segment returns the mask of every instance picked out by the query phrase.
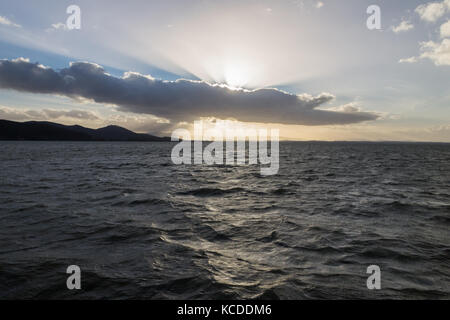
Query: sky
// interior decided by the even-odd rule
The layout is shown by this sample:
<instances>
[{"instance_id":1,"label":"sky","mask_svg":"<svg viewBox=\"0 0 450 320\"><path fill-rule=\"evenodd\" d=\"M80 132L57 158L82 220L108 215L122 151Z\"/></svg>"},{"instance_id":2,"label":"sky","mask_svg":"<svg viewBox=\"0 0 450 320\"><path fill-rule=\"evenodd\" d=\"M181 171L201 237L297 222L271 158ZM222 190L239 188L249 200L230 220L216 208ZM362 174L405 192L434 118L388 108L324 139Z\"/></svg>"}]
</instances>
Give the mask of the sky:
<instances>
[{"instance_id":1,"label":"sky","mask_svg":"<svg viewBox=\"0 0 450 320\"><path fill-rule=\"evenodd\" d=\"M17 121L44 120L67 124L78 124L94 128L115 124L139 132L168 135L177 128L191 128L194 120L203 119L212 126L266 128L278 128L283 139L304 140L434 141L450 142L450 0L423 1L411 0L321 0L248 0L105 1L91 1L3 0L0 4L0 118ZM366 21L371 15L366 9L371 5L378 5L381 13L381 29L369 30ZM74 4L81 8L80 29L69 29L66 22L70 14L65 11Z\"/></svg>"}]
</instances>

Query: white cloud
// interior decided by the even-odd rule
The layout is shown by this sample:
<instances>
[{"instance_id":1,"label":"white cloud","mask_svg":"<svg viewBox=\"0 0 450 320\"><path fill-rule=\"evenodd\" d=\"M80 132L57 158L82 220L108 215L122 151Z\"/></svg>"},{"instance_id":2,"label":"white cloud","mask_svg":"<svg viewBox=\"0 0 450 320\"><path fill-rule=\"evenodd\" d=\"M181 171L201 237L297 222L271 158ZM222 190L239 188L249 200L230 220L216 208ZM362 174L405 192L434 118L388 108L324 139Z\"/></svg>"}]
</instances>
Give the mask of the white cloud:
<instances>
[{"instance_id":1,"label":"white cloud","mask_svg":"<svg viewBox=\"0 0 450 320\"><path fill-rule=\"evenodd\" d=\"M322 1L318 1L316 4L316 8L320 9L321 8L325 5L324 4Z\"/></svg>"},{"instance_id":2,"label":"white cloud","mask_svg":"<svg viewBox=\"0 0 450 320\"><path fill-rule=\"evenodd\" d=\"M437 66L450 66L450 39L445 39L450 37L450 20L448 20L440 26L440 37L444 39L440 42L430 41L420 43L420 49L422 53L417 57L404 58L399 60L399 63L414 63L419 61L419 59L429 59ZM446 13L450 13L450 0L444 0L440 2L431 2L420 5L414 11L419 14L421 19L428 22L434 22L443 17ZM397 33L411 29L414 26L408 27L409 22L405 23L402 22L399 26L393 28L393 31Z\"/></svg>"},{"instance_id":3,"label":"white cloud","mask_svg":"<svg viewBox=\"0 0 450 320\"><path fill-rule=\"evenodd\" d=\"M424 42L421 43L421 49L423 52L419 58L425 59L429 59L437 66L450 66L450 39L444 39L441 43L432 41Z\"/></svg>"},{"instance_id":4,"label":"white cloud","mask_svg":"<svg viewBox=\"0 0 450 320\"><path fill-rule=\"evenodd\" d=\"M415 63L419 61L419 59L428 59L432 61L436 66L450 66L450 39L443 39L441 43L432 41L424 42L420 42L420 48L422 52L419 57L414 57L400 59L398 63Z\"/></svg>"},{"instance_id":5,"label":"white cloud","mask_svg":"<svg viewBox=\"0 0 450 320\"><path fill-rule=\"evenodd\" d=\"M399 63L415 63L419 60L418 59L417 57L412 57L408 58L404 58L399 60Z\"/></svg>"},{"instance_id":6,"label":"white cloud","mask_svg":"<svg viewBox=\"0 0 450 320\"><path fill-rule=\"evenodd\" d=\"M408 31L414 28L414 25L408 21L403 21L397 26L393 26L392 29L394 33L399 33Z\"/></svg>"},{"instance_id":7,"label":"white cloud","mask_svg":"<svg viewBox=\"0 0 450 320\"><path fill-rule=\"evenodd\" d=\"M337 107L327 108L327 110L331 110L334 111L351 113L355 112L359 112L361 111L361 107L359 107L357 103L353 102L347 104L338 106Z\"/></svg>"},{"instance_id":8,"label":"white cloud","mask_svg":"<svg viewBox=\"0 0 450 320\"><path fill-rule=\"evenodd\" d=\"M51 32L57 30L64 30L62 31L68 30L67 25L63 23L59 22L59 23L52 24L50 28L46 29L47 32Z\"/></svg>"},{"instance_id":9,"label":"white cloud","mask_svg":"<svg viewBox=\"0 0 450 320\"><path fill-rule=\"evenodd\" d=\"M0 24L3 25L15 27L20 28L21 26L21 25L14 23L7 18L2 16L0 16Z\"/></svg>"},{"instance_id":10,"label":"white cloud","mask_svg":"<svg viewBox=\"0 0 450 320\"><path fill-rule=\"evenodd\" d=\"M441 25L440 30L440 34L442 38L445 38L450 37L450 20L447 21L447 22Z\"/></svg>"},{"instance_id":11,"label":"white cloud","mask_svg":"<svg viewBox=\"0 0 450 320\"><path fill-rule=\"evenodd\" d=\"M399 33L408 31L414 28L414 25L412 24L408 21L403 21L397 26L393 26L392 29L394 33Z\"/></svg>"},{"instance_id":12,"label":"white cloud","mask_svg":"<svg viewBox=\"0 0 450 320\"><path fill-rule=\"evenodd\" d=\"M445 15L446 11L450 11L450 0L445 0L441 2L432 2L425 4L419 5L415 10L415 12L419 14L422 20L429 22L435 22L440 18Z\"/></svg>"}]
</instances>

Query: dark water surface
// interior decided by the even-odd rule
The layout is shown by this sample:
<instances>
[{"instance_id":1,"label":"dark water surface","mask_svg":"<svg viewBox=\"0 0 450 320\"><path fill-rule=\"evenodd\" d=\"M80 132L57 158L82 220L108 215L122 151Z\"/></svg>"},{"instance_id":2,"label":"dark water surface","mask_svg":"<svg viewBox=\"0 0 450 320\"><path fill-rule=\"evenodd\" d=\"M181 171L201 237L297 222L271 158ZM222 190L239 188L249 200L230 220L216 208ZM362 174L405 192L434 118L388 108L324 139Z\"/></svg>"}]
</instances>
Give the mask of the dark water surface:
<instances>
[{"instance_id":1,"label":"dark water surface","mask_svg":"<svg viewBox=\"0 0 450 320\"><path fill-rule=\"evenodd\" d=\"M338 298L450 298L450 145L440 144L304 143L280 143L280 170L277 176L261 177L258 166L175 166L170 159L171 143L0 142L0 298L136 298L149 299L170 298L205 299L240 298L323 299ZM69 291L66 287L66 267L74 264L80 266L82 273L82 291ZM372 264L380 265L382 274L382 290L368 291L366 268Z\"/></svg>"}]
</instances>

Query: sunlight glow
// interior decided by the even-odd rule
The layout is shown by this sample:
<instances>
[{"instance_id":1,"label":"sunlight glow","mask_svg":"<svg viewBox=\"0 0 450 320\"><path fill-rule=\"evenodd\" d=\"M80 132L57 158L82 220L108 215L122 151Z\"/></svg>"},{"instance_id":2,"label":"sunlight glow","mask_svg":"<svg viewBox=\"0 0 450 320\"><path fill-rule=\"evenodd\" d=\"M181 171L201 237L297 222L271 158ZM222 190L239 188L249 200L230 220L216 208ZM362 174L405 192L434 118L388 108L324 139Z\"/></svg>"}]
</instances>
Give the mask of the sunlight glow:
<instances>
[{"instance_id":1,"label":"sunlight glow","mask_svg":"<svg viewBox=\"0 0 450 320\"><path fill-rule=\"evenodd\" d=\"M228 85L233 88L243 88L247 84L249 80L249 76L247 68L243 65L235 64L231 64L233 65L228 65L225 67L224 74L224 79L227 85Z\"/></svg>"}]
</instances>

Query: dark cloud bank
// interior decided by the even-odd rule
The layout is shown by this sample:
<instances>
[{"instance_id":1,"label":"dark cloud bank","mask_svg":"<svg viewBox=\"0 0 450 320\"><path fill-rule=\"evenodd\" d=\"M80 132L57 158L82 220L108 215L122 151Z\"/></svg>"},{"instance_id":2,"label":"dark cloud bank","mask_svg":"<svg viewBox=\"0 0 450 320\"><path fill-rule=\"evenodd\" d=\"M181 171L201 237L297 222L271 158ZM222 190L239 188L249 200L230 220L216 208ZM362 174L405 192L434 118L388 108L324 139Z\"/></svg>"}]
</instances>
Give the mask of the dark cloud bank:
<instances>
[{"instance_id":1,"label":"dark cloud bank","mask_svg":"<svg viewBox=\"0 0 450 320\"><path fill-rule=\"evenodd\" d=\"M363 112L356 109L341 111L320 110L316 108L334 99L332 95L323 93L315 97L308 95L293 95L274 89L260 89L252 91L234 90L221 86L212 85L205 82L188 80L164 81L134 73L125 73L122 78L112 76L105 72L103 68L95 64L84 62L73 63L67 68L57 71L24 59L0 60L0 88L14 89L20 91L63 95L76 99L84 98L93 100L98 103L116 104L120 110L144 114L150 114L168 119L175 122L184 121L190 122L200 117L233 118L241 121L307 125L324 125L357 123L377 119L379 115L369 112Z\"/></svg>"}]
</instances>

